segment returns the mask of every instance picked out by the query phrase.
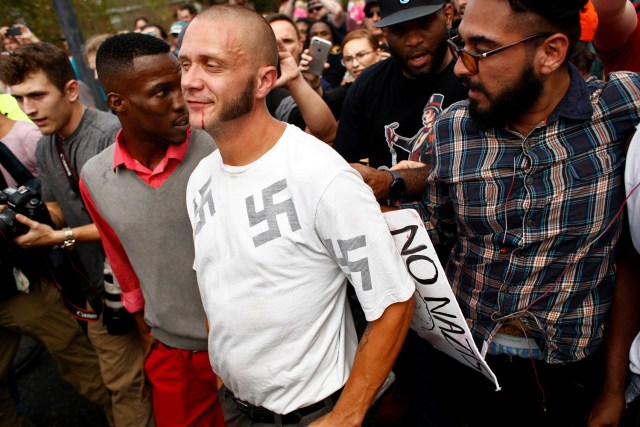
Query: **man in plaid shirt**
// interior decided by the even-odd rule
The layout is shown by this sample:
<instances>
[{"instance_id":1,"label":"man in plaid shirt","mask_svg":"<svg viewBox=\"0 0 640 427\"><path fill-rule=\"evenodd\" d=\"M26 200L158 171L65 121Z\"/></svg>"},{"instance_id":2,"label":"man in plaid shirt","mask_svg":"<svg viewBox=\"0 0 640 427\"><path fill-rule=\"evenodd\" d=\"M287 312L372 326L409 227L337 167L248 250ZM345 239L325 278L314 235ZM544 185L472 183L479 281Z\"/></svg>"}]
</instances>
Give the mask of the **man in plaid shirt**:
<instances>
[{"instance_id":1,"label":"man in plaid shirt","mask_svg":"<svg viewBox=\"0 0 640 427\"><path fill-rule=\"evenodd\" d=\"M619 213L625 198L623 171L625 144L640 119L640 77L631 73L612 73L608 83L584 81L575 67L566 61L580 34L579 12L587 0L470 0L457 36L448 41L457 59L455 73L469 89L468 100L452 105L436 122L432 168L421 208L425 224L434 243L452 245L446 272L476 341L503 387L501 392L493 392L489 381L441 356L440 361L448 366L445 383L456 385L456 408L462 404L471 408L462 414L465 425L582 425L591 410L589 425L616 425L622 412L624 384L619 385L611 367L620 353L603 350L604 323L612 303L616 266L615 254L624 219ZM629 331L612 331L612 344ZM455 425L449 418L442 425ZM439 408L450 408L445 401Z\"/></svg>"}]
</instances>

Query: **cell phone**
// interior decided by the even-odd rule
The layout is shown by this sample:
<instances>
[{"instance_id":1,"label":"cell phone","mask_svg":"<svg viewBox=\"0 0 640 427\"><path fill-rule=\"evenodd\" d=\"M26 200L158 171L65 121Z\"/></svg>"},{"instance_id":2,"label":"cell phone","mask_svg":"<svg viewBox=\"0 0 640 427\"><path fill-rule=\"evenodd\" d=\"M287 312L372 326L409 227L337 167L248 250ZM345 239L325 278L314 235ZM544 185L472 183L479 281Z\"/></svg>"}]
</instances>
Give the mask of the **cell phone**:
<instances>
[{"instance_id":1,"label":"cell phone","mask_svg":"<svg viewBox=\"0 0 640 427\"><path fill-rule=\"evenodd\" d=\"M6 36L11 37L20 36L22 33L20 28L16 26L11 26L13 27L8 28L6 32Z\"/></svg>"},{"instance_id":2,"label":"cell phone","mask_svg":"<svg viewBox=\"0 0 640 427\"><path fill-rule=\"evenodd\" d=\"M327 61L328 56L333 43L318 37L312 37L310 45L309 52L312 59L309 64L309 68L308 72L319 77L322 76L324 69L324 65Z\"/></svg>"}]
</instances>

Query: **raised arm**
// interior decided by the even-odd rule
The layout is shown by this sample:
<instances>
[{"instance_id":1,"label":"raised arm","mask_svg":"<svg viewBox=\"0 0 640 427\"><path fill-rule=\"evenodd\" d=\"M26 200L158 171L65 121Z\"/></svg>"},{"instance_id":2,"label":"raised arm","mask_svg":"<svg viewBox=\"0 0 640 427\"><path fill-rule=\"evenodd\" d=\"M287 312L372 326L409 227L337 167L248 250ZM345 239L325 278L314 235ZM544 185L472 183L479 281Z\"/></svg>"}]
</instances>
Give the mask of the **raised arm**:
<instances>
[{"instance_id":1,"label":"raised arm","mask_svg":"<svg viewBox=\"0 0 640 427\"><path fill-rule=\"evenodd\" d=\"M331 144L335 136L337 128L337 123L330 109L318 93L306 82L294 60L281 42L279 41L279 52L280 58L281 76L276 83L277 86L285 86L298 107L307 127L306 131L317 138L325 142Z\"/></svg>"},{"instance_id":2,"label":"raised arm","mask_svg":"<svg viewBox=\"0 0 640 427\"><path fill-rule=\"evenodd\" d=\"M596 48L600 52L607 53L615 51L624 46L631 35L636 31L637 25L637 15L633 4L627 0L591 0L598 14L598 27L593 42Z\"/></svg>"},{"instance_id":3,"label":"raised arm","mask_svg":"<svg viewBox=\"0 0 640 427\"><path fill-rule=\"evenodd\" d=\"M345 15L344 10L342 6L339 1L333 0L319 0L329 12L329 18L334 26L337 28L341 28L345 21Z\"/></svg>"}]
</instances>

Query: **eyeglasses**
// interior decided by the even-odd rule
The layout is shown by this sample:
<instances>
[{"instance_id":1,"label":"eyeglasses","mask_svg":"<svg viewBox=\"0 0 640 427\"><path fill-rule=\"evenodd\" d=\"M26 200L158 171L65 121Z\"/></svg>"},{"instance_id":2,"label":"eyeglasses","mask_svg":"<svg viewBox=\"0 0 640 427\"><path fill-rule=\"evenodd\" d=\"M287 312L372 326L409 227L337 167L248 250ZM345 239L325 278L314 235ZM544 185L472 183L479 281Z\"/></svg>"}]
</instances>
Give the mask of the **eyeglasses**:
<instances>
[{"instance_id":1,"label":"eyeglasses","mask_svg":"<svg viewBox=\"0 0 640 427\"><path fill-rule=\"evenodd\" d=\"M372 53L374 52L372 51L361 51L356 54L355 57L348 56L342 58L341 62L343 66L348 66L353 63L354 59L358 61L358 63L362 64L361 61L367 56Z\"/></svg>"},{"instance_id":2,"label":"eyeglasses","mask_svg":"<svg viewBox=\"0 0 640 427\"><path fill-rule=\"evenodd\" d=\"M546 38L553 34L548 32L541 32L507 45L503 46L497 48L481 54L474 53L464 49L464 41L461 36L457 35L447 40L451 52L456 60L460 58L467 69L473 74L477 74L479 71L479 61L493 55L508 49L521 43L540 38Z\"/></svg>"},{"instance_id":3,"label":"eyeglasses","mask_svg":"<svg viewBox=\"0 0 640 427\"><path fill-rule=\"evenodd\" d=\"M379 16L377 17L381 17L380 10L378 9L372 9L374 8L363 11L366 18L373 18L375 14Z\"/></svg>"},{"instance_id":4,"label":"eyeglasses","mask_svg":"<svg viewBox=\"0 0 640 427\"><path fill-rule=\"evenodd\" d=\"M323 6L318 6L310 8L308 10L309 13L313 13L317 12L323 8Z\"/></svg>"}]
</instances>

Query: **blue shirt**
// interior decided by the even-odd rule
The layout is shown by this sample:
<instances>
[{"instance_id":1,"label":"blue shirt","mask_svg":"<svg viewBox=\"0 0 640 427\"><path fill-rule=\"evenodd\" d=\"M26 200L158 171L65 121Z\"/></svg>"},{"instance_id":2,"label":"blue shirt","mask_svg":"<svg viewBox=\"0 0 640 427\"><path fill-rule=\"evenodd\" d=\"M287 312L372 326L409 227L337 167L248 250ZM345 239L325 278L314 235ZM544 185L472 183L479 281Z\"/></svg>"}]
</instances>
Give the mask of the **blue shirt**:
<instances>
[{"instance_id":1,"label":"blue shirt","mask_svg":"<svg viewBox=\"0 0 640 427\"><path fill-rule=\"evenodd\" d=\"M445 270L478 345L490 341L502 323L517 319L529 327L544 353L547 363L562 363L582 359L594 351L602 341L604 319L611 302L615 271L614 248L621 231L623 217L617 214L625 198L623 175L624 146L639 120L640 102L640 78L634 73L613 73L608 83L597 81L586 82L571 64L569 70L571 81L568 91L547 120L539 124L527 136L505 128L478 130L469 115L467 101L456 103L443 113L434 128L435 141L432 161L433 169L428 179L421 212L433 242L455 244Z\"/></svg>"}]
</instances>

